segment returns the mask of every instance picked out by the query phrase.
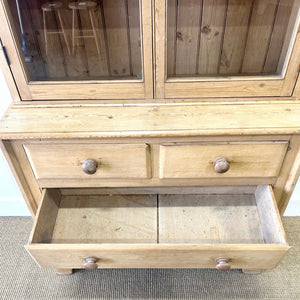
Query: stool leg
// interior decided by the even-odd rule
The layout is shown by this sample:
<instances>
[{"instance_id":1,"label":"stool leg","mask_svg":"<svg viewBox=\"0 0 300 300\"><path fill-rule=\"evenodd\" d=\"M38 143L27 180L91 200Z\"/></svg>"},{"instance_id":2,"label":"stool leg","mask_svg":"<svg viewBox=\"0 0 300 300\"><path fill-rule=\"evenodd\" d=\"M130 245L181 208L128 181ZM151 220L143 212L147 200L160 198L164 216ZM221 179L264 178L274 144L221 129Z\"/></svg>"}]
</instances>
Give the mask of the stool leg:
<instances>
[{"instance_id":1,"label":"stool leg","mask_svg":"<svg viewBox=\"0 0 300 300\"><path fill-rule=\"evenodd\" d=\"M75 52L75 10L73 10L72 13L72 53L74 56Z\"/></svg>"},{"instance_id":2,"label":"stool leg","mask_svg":"<svg viewBox=\"0 0 300 300\"><path fill-rule=\"evenodd\" d=\"M71 54L69 45L68 41L64 27L63 22L61 16L60 10L58 8L57 12L59 19L61 27L65 42L67 47L68 52L69 56Z\"/></svg>"},{"instance_id":3,"label":"stool leg","mask_svg":"<svg viewBox=\"0 0 300 300\"><path fill-rule=\"evenodd\" d=\"M95 18L94 13L90 8L89 10L89 14L92 27L94 37L95 41L98 54L100 57L100 48L97 35L95 24Z\"/></svg>"},{"instance_id":4,"label":"stool leg","mask_svg":"<svg viewBox=\"0 0 300 300\"><path fill-rule=\"evenodd\" d=\"M48 44L47 35L46 20L46 14L44 10L43 11L43 18L44 32L45 46L46 56L48 53Z\"/></svg>"}]
</instances>

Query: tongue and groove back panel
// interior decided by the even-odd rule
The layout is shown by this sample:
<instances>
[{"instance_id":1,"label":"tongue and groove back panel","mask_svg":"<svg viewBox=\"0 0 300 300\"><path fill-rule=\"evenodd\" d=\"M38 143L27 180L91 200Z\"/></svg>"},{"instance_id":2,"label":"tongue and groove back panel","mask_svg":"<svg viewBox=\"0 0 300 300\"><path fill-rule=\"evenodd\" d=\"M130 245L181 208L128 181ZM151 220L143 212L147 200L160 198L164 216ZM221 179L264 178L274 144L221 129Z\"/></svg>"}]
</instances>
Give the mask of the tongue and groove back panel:
<instances>
[{"instance_id":1,"label":"tongue and groove back panel","mask_svg":"<svg viewBox=\"0 0 300 300\"><path fill-rule=\"evenodd\" d=\"M295 0L167 0L167 71L169 77L194 76L274 75L281 74L289 46L290 34L294 26L293 7ZM72 10L69 6L72 0L61 0L62 8L43 11L46 0L19 0L21 20L24 30L27 49L35 58L26 65L31 81L58 80L128 79L141 79L142 74L140 0L98 0L95 7L90 11L86 9ZM19 17L15 1L9 1L10 10L13 17L19 42L22 40ZM93 22L97 37L93 37ZM74 43L72 29L75 28L75 36Z\"/></svg>"},{"instance_id":2,"label":"tongue and groove back panel","mask_svg":"<svg viewBox=\"0 0 300 300\"><path fill-rule=\"evenodd\" d=\"M286 57L289 44L286 34L289 28L293 28L295 22L292 15L293 0L168 0L167 13L167 60L169 77L196 76L208 76L260 75L279 74L283 71L283 63Z\"/></svg>"},{"instance_id":3,"label":"tongue and groove back panel","mask_svg":"<svg viewBox=\"0 0 300 300\"><path fill-rule=\"evenodd\" d=\"M90 9L78 9L73 11L69 6L73 1L61 0L61 8L44 11L43 6L48 2L45 0L19 0L21 21L23 25L27 49L33 57L32 62L26 63L29 78L34 81L55 80L82 80L105 79L141 79L142 75L141 47L142 47L140 24L140 7L139 0L103 0L92 1L97 5ZM21 41L21 28L15 1L9 1L10 12L13 18L18 40ZM75 27L75 39L73 44L72 28ZM96 37L93 36L93 24L96 32ZM89 0L81 3L89 3Z\"/></svg>"}]
</instances>

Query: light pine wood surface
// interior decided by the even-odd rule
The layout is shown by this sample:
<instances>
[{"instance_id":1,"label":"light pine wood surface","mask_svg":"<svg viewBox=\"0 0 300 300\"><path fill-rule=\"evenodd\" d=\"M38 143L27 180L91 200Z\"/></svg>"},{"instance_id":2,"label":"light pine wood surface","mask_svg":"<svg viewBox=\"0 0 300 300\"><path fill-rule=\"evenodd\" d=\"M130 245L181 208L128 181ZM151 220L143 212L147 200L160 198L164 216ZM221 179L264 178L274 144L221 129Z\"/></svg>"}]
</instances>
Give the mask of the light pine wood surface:
<instances>
[{"instance_id":1,"label":"light pine wood surface","mask_svg":"<svg viewBox=\"0 0 300 300\"><path fill-rule=\"evenodd\" d=\"M223 188L219 189L217 194L209 194L209 190L203 190L207 194L179 195L77 195L66 195L60 196L59 190L47 190L41 203L30 242L26 247L31 254L42 266L63 269L82 267L85 257L96 257L99 261L97 266L106 268L117 267L215 267L217 257L228 257L232 262L232 267L257 268L260 262L260 268L273 268L288 249L279 215L276 209L274 198L268 186L258 186L256 193L248 188L245 194L242 188L236 189L236 193L226 195ZM274 223L276 228L272 232ZM180 259L176 258L180 252ZM50 208L54 205L55 209Z\"/></svg>"},{"instance_id":2,"label":"light pine wood surface","mask_svg":"<svg viewBox=\"0 0 300 300\"><path fill-rule=\"evenodd\" d=\"M90 105L74 104L56 105L47 104L35 105L16 105L9 108L0 121L0 138L5 139L42 138L107 138L112 137L116 138L135 137L176 137L245 135L267 135L298 134L300 125L300 104L296 101L253 103L248 105L232 103L216 103L188 104L126 105L104 106L100 104Z\"/></svg>"},{"instance_id":3,"label":"light pine wood surface","mask_svg":"<svg viewBox=\"0 0 300 300\"><path fill-rule=\"evenodd\" d=\"M34 144L26 143L24 147L34 172L37 179L82 179L87 179L91 177L94 179L109 178L148 178L152 175L149 163L149 146L145 144L89 144L83 143L75 144L63 143L47 144L49 143ZM82 169L82 165L85 159L92 159L99 164L94 174L86 174Z\"/></svg>"},{"instance_id":4,"label":"light pine wood surface","mask_svg":"<svg viewBox=\"0 0 300 300\"><path fill-rule=\"evenodd\" d=\"M274 177L278 176L285 154L287 147L287 143L274 143L268 143L232 144L228 145L224 144L199 145L195 144L191 145L185 144L164 145L160 146L160 178L187 178L210 177ZM216 172L213 164L215 160L220 157L225 157L229 163L229 169L226 173L222 174Z\"/></svg>"}]
</instances>

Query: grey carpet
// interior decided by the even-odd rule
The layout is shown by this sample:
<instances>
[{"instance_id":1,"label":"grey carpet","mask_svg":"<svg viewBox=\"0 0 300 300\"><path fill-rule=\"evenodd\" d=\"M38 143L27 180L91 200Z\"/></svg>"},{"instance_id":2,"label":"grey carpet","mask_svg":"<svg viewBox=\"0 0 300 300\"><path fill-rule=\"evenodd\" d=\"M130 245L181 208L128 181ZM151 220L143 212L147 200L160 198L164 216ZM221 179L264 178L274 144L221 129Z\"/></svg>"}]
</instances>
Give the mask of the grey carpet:
<instances>
[{"instance_id":1,"label":"grey carpet","mask_svg":"<svg viewBox=\"0 0 300 300\"><path fill-rule=\"evenodd\" d=\"M57 276L53 270L46 270L40 269L25 250L23 246L27 241L32 224L32 219L25 217L1 217L0 222L0 261L1 265L0 280L0 299L143 299L300 299L300 217L284 217L284 224L289 244L293 247L277 268L258 275L247 275L238 270L232 270L228 272L220 272L216 270L196 269L187 269L183 270L175 269L122 269L87 271L79 270L70 276Z\"/></svg>"}]
</instances>

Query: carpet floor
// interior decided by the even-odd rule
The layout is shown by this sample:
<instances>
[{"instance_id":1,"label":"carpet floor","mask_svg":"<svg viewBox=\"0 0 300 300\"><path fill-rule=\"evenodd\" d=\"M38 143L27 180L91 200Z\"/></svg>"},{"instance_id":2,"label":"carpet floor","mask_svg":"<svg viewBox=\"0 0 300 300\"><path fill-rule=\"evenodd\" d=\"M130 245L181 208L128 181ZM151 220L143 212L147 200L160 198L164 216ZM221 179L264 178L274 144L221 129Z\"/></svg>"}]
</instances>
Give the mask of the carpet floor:
<instances>
[{"instance_id":1,"label":"carpet floor","mask_svg":"<svg viewBox=\"0 0 300 300\"><path fill-rule=\"evenodd\" d=\"M0 217L0 263L1 267L0 280L0 299L107 299L296 299L300 300L300 217L285 217L283 221L289 243L292 248L285 257L277 268L257 275L244 274L239 270L233 270L226 272L204 269L99 269L94 271L76 270L73 275L65 276L56 275L53 270L40 269L22 246L26 244L32 225L31 217Z\"/></svg>"}]
</instances>

